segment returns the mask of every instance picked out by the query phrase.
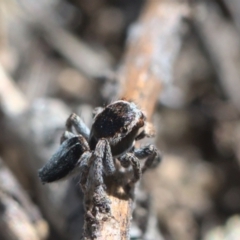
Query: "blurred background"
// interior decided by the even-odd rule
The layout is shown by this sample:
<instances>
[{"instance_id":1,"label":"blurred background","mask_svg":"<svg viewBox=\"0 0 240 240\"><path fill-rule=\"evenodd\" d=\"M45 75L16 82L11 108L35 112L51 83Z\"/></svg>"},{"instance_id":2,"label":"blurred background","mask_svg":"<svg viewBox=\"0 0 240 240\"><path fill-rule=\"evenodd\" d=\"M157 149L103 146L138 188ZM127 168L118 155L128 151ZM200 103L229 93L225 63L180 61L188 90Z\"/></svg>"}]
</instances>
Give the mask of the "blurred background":
<instances>
[{"instance_id":1,"label":"blurred background","mask_svg":"<svg viewBox=\"0 0 240 240\"><path fill-rule=\"evenodd\" d=\"M83 196L79 188L77 178L42 186L36 173L58 148L65 121L71 112L78 113L90 127L94 107L105 105L115 99L121 88L122 84L116 74L124 63L124 57L128 52L129 39L144 10L146 1L142 0L37 0L0 0L0 239L7 240L79 239L82 230L84 209L82 204ZM170 39L175 47L174 59L161 65L161 71L167 71L171 77L159 80L162 85L153 118L154 125L157 132L155 143L164 154L164 159L159 167L146 173L141 184L141 188L136 190L136 202L130 234L132 239L203 240L240 240L240 58L240 0L201 0L197 1L171 0L159 0L159 4L169 5L165 14L166 27L178 9L184 7L187 12L187 17L181 18L177 35ZM165 46L158 56L163 64L172 48ZM158 40L165 39L169 31L162 31Z\"/></svg>"}]
</instances>

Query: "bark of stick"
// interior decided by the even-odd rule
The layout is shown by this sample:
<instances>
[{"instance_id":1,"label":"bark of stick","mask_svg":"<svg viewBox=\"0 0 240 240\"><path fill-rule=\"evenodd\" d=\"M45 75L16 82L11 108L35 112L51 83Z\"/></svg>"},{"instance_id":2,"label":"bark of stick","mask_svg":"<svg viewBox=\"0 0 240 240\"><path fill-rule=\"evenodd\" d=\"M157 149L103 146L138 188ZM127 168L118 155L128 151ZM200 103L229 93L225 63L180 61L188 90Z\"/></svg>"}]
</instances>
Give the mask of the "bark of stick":
<instances>
[{"instance_id":1,"label":"bark of stick","mask_svg":"<svg viewBox=\"0 0 240 240\"><path fill-rule=\"evenodd\" d=\"M182 41L182 35L183 19L187 17L189 13L187 3L178 3L178 1L148 1L139 22L130 30L130 37L122 67L119 72L119 79L122 85L122 90L118 97L134 101L144 110L149 120L152 115L162 87L168 84L172 81L172 72L176 58L177 58ZM97 213L96 219L100 219L100 224L97 235L97 239L129 239L129 232L132 209L133 195L125 192L115 192L120 188L112 178L107 183L108 196L111 201L111 217L107 217ZM85 225L85 230L90 228L89 224L86 220ZM91 239L91 236L85 234L84 239Z\"/></svg>"},{"instance_id":2,"label":"bark of stick","mask_svg":"<svg viewBox=\"0 0 240 240\"><path fill-rule=\"evenodd\" d=\"M157 1L148 1L148 3L141 19L138 23L133 26L130 32L129 42L125 58L124 64L120 73L120 79L124 87L121 96L134 101L145 111L148 117L151 118L161 89L166 87L172 83L174 65L182 43L182 38L184 34L184 19L188 18L189 13L189 9L187 4L183 2L179 3L173 0L168 1L162 0Z\"/></svg>"}]
</instances>

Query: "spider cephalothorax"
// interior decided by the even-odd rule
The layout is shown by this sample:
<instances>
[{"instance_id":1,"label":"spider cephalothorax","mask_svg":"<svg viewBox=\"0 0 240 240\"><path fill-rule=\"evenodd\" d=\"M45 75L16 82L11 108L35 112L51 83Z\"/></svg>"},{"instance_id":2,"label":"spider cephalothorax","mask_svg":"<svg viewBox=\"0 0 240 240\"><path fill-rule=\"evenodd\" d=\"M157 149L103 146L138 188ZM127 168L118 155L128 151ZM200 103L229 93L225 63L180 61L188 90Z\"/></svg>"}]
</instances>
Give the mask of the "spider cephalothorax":
<instances>
[{"instance_id":1,"label":"spider cephalothorax","mask_svg":"<svg viewBox=\"0 0 240 240\"><path fill-rule=\"evenodd\" d=\"M130 182L132 184L139 180L141 173L151 166L155 159L160 159L156 148L152 145L148 145L139 149L134 149L134 142L149 135L144 128L146 119L142 111L132 102L120 100L114 102L103 108L98 108L90 131L83 122L80 117L75 114L71 114L66 123L66 130L61 139L61 145L57 151L47 163L39 171L39 177L43 183L56 181L66 176L73 171L77 170L80 174L80 183L84 192L92 192L93 199L88 201L92 201L91 207L97 204L102 206L103 210L109 209L107 200L105 199L104 182L103 175L112 175L116 172L115 164L115 160L118 159L123 167L128 168L131 164L133 171L133 176ZM146 159L144 166L141 168L139 159ZM72 128L74 128L76 133L74 133Z\"/></svg>"},{"instance_id":2,"label":"spider cephalothorax","mask_svg":"<svg viewBox=\"0 0 240 240\"><path fill-rule=\"evenodd\" d=\"M119 155L125 152L131 148L134 142L136 136L140 128L144 126L145 117L143 113L139 110L135 104L125 101L120 100L113 103L109 105L99 113L95 116L93 125L92 125L89 142L91 149L94 149L99 139L106 138L110 144L113 156Z\"/></svg>"}]
</instances>

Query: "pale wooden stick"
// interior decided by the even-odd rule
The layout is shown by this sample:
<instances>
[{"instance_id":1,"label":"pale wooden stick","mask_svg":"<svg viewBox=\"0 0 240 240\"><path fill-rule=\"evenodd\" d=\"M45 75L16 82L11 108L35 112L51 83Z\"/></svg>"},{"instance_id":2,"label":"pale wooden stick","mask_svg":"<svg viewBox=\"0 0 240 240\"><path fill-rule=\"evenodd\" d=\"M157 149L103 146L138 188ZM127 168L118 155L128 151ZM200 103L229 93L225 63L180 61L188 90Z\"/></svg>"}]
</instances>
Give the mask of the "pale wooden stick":
<instances>
[{"instance_id":1,"label":"pale wooden stick","mask_svg":"<svg viewBox=\"0 0 240 240\"><path fill-rule=\"evenodd\" d=\"M129 100L134 100L145 112L150 120L152 115L162 87L171 81L174 63L178 55L182 40L182 28L183 20L188 14L188 6L184 3L179 3L176 1L154 1L148 1L140 19L130 31L130 37L121 69L119 75L123 89L119 97L123 97ZM130 192L119 191L120 185L113 179L108 179L107 184L107 188L108 196L111 201L111 216L107 217L103 214L97 213L95 217L100 220L97 233L97 239L113 240L120 239L129 239L129 232L133 201L132 194L133 188ZM91 239L91 232L85 231L84 239ZM86 221L84 230L91 229L91 223Z\"/></svg>"}]
</instances>

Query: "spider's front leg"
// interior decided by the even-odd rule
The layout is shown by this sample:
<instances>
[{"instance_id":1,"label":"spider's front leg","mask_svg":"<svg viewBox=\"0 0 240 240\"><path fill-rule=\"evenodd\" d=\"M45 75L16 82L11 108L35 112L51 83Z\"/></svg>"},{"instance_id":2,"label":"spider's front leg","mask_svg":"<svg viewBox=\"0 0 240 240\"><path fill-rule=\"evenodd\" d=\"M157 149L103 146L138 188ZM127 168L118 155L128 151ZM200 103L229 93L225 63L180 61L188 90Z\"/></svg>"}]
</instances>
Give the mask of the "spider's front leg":
<instances>
[{"instance_id":1,"label":"spider's front leg","mask_svg":"<svg viewBox=\"0 0 240 240\"><path fill-rule=\"evenodd\" d=\"M131 180L129 184L130 186L136 183L141 177L142 172L141 170L141 166L139 160L134 154L135 153L127 153L125 154L119 158L121 165L125 168L129 167L131 165L133 169L134 176L132 180Z\"/></svg>"},{"instance_id":2,"label":"spider's front leg","mask_svg":"<svg viewBox=\"0 0 240 240\"><path fill-rule=\"evenodd\" d=\"M109 212L110 210L110 202L106 195L105 190L105 186L104 181L103 174L110 175L114 173L115 171L115 167L111 152L111 149L107 140L106 139L102 139L100 140L99 140L93 153L93 157L92 162L88 176L87 183L87 193L89 193L85 195L86 199L86 202L91 202L91 198L92 200L92 207L94 211L98 211L98 210L103 213L105 212Z\"/></svg>"},{"instance_id":3,"label":"spider's front leg","mask_svg":"<svg viewBox=\"0 0 240 240\"><path fill-rule=\"evenodd\" d=\"M68 117L68 118L65 125L67 130L64 132L60 140L60 143L63 143L65 140L73 137L77 135L73 133L73 127L78 134L82 135L85 139L87 139L89 138L90 131L89 129L83 121L77 114L73 113Z\"/></svg>"},{"instance_id":4,"label":"spider's front leg","mask_svg":"<svg viewBox=\"0 0 240 240\"><path fill-rule=\"evenodd\" d=\"M139 159L145 159L146 157L146 160L142 168L142 173L143 173L149 168L153 168L157 166L161 161L162 158L161 155L155 146L151 144L148 145L141 148L137 149L134 150L134 155Z\"/></svg>"},{"instance_id":5,"label":"spider's front leg","mask_svg":"<svg viewBox=\"0 0 240 240\"><path fill-rule=\"evenodd\" d=\"M155 167L161 160L160 154L159 153L155 146L151 144L138 149L135 149L133 153L127 153L120 157L119 159L122 166L126 168L130 166L131 165L133 169L134 176L132 180L131 180L129 184L132 185L136 183L140 178L142 173L144 173L148 168ZM146 160L142 168L141 167L139 159L145 159L146 157Z\"/></svg>"},{"instance_id":6,"label":"spider's front leg","mask_svg":"<svg viewBox=\"0 0 240 240\"><path fill-rule=\"evenodd\" d=\"M92 152L88 151L84 153L83 153L79 161L78 162L78 166L80 178L79 181L82 191L85 193L87 189L86 186L87 181L88 179L89 171L91 166L92 160Z\"/></svg>"},{"instance_id":7,"label":"spider's front leg","mask_svg":"<svg viewBox=\"0 0 240 240\"><path fill-rule=\"evenodd\" d=\"M77 136L77 135L71 132L67 131L65 131L62 135L60 139L60 144L61 144L66 140Z\"/></svg>"},{"instance_id":8,"label":"spider's front leg","mask_svg":"<svg viewBox=\"0 0 240 240\"><path fill-rule=\"evenodd\" d=\"M80 134L86 138L87 140L89 137L90 131L89 129L83 121L77 114L73 113L72 113L68 118L66 122L66 128L68 132L72 132L73 128L72 130L73 126L74 128L78 134Z\"/></svg>"}]
</instances>

